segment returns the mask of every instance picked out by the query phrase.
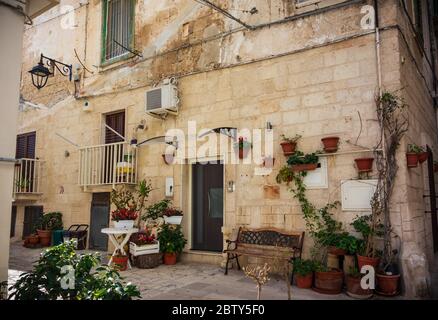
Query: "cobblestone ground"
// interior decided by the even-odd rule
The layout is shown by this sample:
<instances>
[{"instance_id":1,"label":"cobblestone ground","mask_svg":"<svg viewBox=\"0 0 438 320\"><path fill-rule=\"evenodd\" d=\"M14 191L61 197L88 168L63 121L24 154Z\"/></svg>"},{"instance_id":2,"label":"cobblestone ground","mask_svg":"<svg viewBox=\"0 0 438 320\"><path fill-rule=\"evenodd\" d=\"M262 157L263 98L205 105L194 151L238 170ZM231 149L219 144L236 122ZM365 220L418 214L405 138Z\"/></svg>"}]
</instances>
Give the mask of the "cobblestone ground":
<instances>
[{"instance_id":1,"label":"cobblestone ground","mask_svg":"<svg viewBox=\"0 0 438 320\"><path fill-rule=\"evenodd\" d=\"M254 283L245 277L242 271L230 270L227 276L223 275L223 270L218 266L194 263L179 263L174 266L168 266L162 265L154 269L147 270L134 268L121 273L125 280L134 284L139 288L143 299L163 299L176 300L193 299L197 300L212 299L243 300L256 298L256 289ZM21 272L31 270L33 262L38 259L41 249L29 249L22 247L21 243L12 243L10 250L10 261L9 280L11 284L18 278ZM273 277L262 289L262 299L287 300L287 287L283 279ZM299 289L292 286L292 299L350 299L345 295L322 295L309 290ZM105 254L104 260L108 259Z\"/></svg>"}]
</instances>

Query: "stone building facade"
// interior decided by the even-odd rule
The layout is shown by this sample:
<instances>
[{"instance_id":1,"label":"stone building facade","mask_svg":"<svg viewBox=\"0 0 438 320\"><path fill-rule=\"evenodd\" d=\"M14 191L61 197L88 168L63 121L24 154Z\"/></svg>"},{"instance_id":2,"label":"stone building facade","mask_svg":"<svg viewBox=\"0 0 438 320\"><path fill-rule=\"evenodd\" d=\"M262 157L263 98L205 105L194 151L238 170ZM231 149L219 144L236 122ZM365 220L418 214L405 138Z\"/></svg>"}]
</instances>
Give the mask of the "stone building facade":
<instances>
[{"instance_id":1,"label":"stone building facade","mask_svg":"<svg viewBox=\"0 0 438 320\"><path fill-rule=\"evenodd\" d=\"M99 224L101 220L92 221L93 210L103 210L98 196L110 192L113 184L84 185L78 176L92 171L84 169L84 148L106 144L108 115L124 111L123 128L127 143L123 148L130 149L129 142L134 137L140 141L165 135L169 129L180 129L187 134L189 121L195 121L198 129L229 127L265 130L268 123L272 126L275 160L273 171L264 175L259 173L260 163L224 164L222 187L223 204L222 241L232 237L238 227L274 227L287 230L306 230L299 205L285 186L276 184L275 175L286 160L281 151L280 135L302 135L297 147L307 153L322 149L321 138L334 135L342 138L338 154L322 157L322 168L308 194L311 201L320 206L343 198L342 183L358 179L353 159L369 155L379 136L375 100L380 74L382 89L399 92L409 106L410 126L398 153L399 170L391 208L392 224L401 241L400 248L405 287L407 296L425 296L429 285L428 264L434 259L434 250L431 207L427 195L431 194L430 172L426 163L414 169L407 169L405 154L408 143L429 146L435 156L438 152L436 105L436 37L432 1L284 0L220 1L220 7L233 15L234 20L202 1L182 0L111 0L73 1L69 0L37 18L25 33L22 81L22 111L19 116L19 134L36 132L35 156L42 161L39 193L31 195L15 195L15 239L20 239L31 221L32 207L42 207L42 211L62 211L66 227L74 223ZM184 232L189 241L184 258L196 261L222 263L221 253L192 249L197 228L193 214L197 196L193 174L196 158L186 152L180 164L166 165L161 156L165 151L166 144L152 143L128 152L135 152L136 178L150 180L154 189L149 200L151 204L166 197L166 178L173 178L173 204L185 211ZM145 92L172 78L176 80L180 102L178 113L162 119L145 113ZM39 60L41 54L74 66L72 82L57 72L40 91L33 86L28 72ZM115 10L118 3L130 13L126 36L128 50L107 41L112 27L108 21L108 6ZM347 226L357 214L365 214L369 210L359 207L335 210L335 216ZM307 236L304 242L306 256L313 243ZM226 153L208 155L212 160L234 152L230 148ZM379 33L375 28L375 15L378 21Z\"/></svg>"}]
</instances>

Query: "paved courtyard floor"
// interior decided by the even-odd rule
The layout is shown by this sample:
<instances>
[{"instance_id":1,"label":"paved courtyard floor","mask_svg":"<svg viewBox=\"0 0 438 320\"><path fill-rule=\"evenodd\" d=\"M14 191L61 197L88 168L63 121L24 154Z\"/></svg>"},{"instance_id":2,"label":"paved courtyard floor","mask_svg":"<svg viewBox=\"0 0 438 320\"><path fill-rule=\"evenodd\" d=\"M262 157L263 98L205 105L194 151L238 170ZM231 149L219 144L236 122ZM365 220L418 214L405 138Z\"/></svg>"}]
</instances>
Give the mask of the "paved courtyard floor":
<instances>
[{"instance_id":1,"label":"paved courtyard floor","mask_svg":"<svg viewBox=\"0 0 438 320\"><path fill-rule=\"evenodd\" d=\"M195 263L178 263L177 265L171 266L162 265L154 269L142 269L134 268L121 273L127 282L131 282L137 286L141 292L142 299L158 299L181 300L191 299L200 300L210 299L219 300L243 300L256 298L256 288L254 283L244 275L243 271L230 270L228 276L224 275L223 270L219 266ZM9 277L10 283L15 281L23 271L31 270L33 262L38 259L41 249L28 249L23 247L21 242L11 243ZM262 299L287 300L287 287L283 279L272 276L270 281L262 289ZM350 299L346 294L335 295L325 295L292 286L292 299L308 300L313 299ZM107 259L106 254L102 254L103 260Z\"/></svg>"}]
</instances>

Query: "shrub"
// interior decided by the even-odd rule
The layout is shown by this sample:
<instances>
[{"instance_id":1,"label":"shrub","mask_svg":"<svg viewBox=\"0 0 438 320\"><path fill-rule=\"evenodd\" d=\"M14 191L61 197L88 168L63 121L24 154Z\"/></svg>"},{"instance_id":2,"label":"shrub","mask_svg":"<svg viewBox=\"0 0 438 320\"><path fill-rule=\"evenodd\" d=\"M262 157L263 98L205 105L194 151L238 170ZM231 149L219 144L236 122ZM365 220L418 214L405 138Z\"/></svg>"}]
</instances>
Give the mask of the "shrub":
<instances>
[{"instance_id":1,"label":"shrub","mask_svg":"<svg viewBox=\"0 0 438 320\"><path fill-rule=\"evenodd\" d=\"M160 242L160 251L164 253L181 253L187 241L184 237L180 225L170 225L164 224L158 235L158 239Z\"/></svg>"},{"instance_id":2,"label":"shrub","mask_svg":"<svg viewBox=\"0 0 438 320\"><path fill-rule=\"evenodd\" d=\"M315 262L312 260L297 259L293 261L293 265L294 273L298 274L300 276L305 276L311 274L314 270L315 272Z\"/></svg>"}]
</instances>

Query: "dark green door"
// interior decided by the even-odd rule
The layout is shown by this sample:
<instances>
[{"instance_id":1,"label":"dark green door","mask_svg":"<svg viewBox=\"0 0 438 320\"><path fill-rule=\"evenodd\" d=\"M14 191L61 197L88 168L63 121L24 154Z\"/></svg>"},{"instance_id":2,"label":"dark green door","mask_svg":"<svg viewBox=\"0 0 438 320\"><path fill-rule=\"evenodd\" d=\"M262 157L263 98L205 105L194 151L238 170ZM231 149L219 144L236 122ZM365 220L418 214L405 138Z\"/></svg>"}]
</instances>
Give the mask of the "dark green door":
<instances>
[{"instance_id":1,"label":"dark green door","mask_svg":"<svg viewBox=\"0 0 438 320\"><path fill-rule=\"evenodd\" d=\"M23 228L23 238L30 235L36 231L37 224L39 220L43 214L43 206L26 206L25 209Z\"/></svg>"},{"instance_id":2,"label":"dark green door","mask_svg":"<svg viewBox=\"0 0 438 320\"><path fill-rule=\"evenodd\" d=\"M14 237L15 235L16 222L17 208L16 206L12 206L11 217L11 225L10 234L10 238Z\"/></svg>"},{"instance_id":3,"label":"dark green door","mask_svg":"<svg viewBox=\"0 0 438 320\"><path fill-rule=\"evenodd\" d=\"M90 227L89 235L90 235L89 247L90 249L106 251L108 247L108 236L102 233L101 229L109 227L110 201L110 193L93 193L91 208Z\"/></svg>"}]
</instances>

